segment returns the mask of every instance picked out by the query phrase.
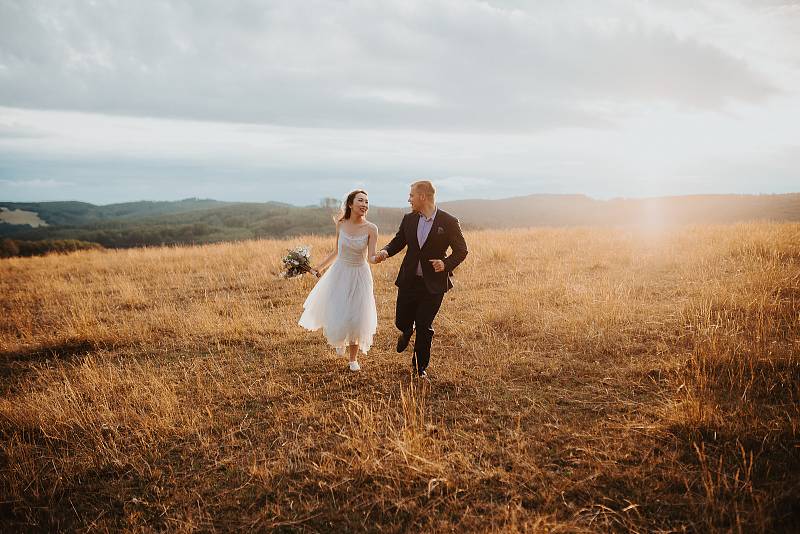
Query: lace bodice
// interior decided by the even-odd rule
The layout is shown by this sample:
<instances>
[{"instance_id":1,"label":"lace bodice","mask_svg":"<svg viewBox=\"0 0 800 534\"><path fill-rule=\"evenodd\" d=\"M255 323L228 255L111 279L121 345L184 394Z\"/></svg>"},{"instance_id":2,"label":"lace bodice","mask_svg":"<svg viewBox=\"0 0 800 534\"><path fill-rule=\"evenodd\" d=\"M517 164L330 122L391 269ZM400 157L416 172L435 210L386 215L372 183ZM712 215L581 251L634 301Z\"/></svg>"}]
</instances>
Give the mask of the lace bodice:
<instances>
[{"instance_id":1,"label":"lace bodice","mask_svg":"<svg viewBox=\"0 0 800 534\"><path fill-rule=\"evenodd\" d=\"M368 240L369 234L356 236L350 235L340 229L338 244L338 254L337 261L351 265L358 265L365 264L366 260L368 245Z\"/></svg>"}]
</instances>

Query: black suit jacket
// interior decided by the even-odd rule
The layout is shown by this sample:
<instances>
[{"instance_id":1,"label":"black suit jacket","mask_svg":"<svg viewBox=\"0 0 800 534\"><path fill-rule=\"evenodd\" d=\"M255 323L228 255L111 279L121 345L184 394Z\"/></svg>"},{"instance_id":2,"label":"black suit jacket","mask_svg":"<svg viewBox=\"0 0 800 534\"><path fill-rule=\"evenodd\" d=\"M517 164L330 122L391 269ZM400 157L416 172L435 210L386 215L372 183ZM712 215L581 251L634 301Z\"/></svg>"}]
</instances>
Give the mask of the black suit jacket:
<instances>
[{"instance_id":1,"label":"black suit jacket","mask_svg":"<svg viewBox=\"0 0 800 534\"><path fill-rule=\"evenodd\" d=\"M416 279L417 263L421 263L424 281L428 291L435 294L444 293L453 287L452 280L452 272L466 257L468 252L458 219L438 208L429 234L423 246L420 248L417 237L417 231L420 215L414 211L405 215L395 236L384 248L390 257L397 254L404 248L409 247L402 262L395 284L399 287L410 287ZM429 260L442 259L446 268L441 272L435 272ZM446 256L447 248L451 248L451 254Z\"/></svg>"}]
</instances>

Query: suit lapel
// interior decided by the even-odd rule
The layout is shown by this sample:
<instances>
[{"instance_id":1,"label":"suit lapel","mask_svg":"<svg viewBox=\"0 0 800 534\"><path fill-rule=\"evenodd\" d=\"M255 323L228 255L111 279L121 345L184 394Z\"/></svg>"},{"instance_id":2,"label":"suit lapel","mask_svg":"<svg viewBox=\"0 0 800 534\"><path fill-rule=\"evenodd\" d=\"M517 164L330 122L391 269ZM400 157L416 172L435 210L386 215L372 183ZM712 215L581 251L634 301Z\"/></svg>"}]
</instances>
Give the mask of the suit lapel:
<instances>
[{"instance_id":1,"label":"suit lapel","mask_svg":"<svg viewBox=\"0 0 800 534\"><path fill-rule=\"evenodd\" d=\"M413 223L409 225L409 230L412 235L407 240L408 243L417 243L417 249L420 250L421 248L418 239L417 235L419 222L419 215L413 212L414 217L411 217Z\"/></svg>"}]
</instances>

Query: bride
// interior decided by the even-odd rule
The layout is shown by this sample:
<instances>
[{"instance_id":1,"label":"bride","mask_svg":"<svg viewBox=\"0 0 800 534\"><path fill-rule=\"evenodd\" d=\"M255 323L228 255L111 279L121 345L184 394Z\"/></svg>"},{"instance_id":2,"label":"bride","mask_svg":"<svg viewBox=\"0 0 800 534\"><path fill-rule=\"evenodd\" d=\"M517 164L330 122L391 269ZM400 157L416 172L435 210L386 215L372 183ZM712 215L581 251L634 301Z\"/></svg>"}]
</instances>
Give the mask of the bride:
<instances>
[{"instance_id":1,"label":"bride","mask_svg":"<svg viewBox=\"0 0 800 534\"><path fill-rule=\"evenodd\" d=\"M321 328L329 344L341 355L347 349L349 356L349 368L352 372L361 370L356 356L359 350L365 355L368 351L377 327L377 316L372 275L368 263L380 263L383 256L375 254L378 229L376 225L366 220L369 204L367 192L355 189L348 195L336 222L336 250L311 271L317 276L330 266L305 300L304 309L298 324L308 330L315 331Z\"/></svg>"}]
</instances>

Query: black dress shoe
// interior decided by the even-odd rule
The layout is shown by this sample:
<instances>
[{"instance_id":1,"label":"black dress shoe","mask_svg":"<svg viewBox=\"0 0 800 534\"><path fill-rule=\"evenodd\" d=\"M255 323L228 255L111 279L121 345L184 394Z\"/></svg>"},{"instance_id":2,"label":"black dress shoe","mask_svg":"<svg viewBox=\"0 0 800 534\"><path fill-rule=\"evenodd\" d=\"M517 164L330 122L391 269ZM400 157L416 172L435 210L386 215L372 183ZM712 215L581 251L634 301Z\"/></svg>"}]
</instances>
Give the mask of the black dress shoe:
<instances>
[{"instance_id":1,"label":"black dress shoe","mask_svg":"<svg viewBox=\"0 0 800 534\"><path fill-rule=\"evenodd\" d=\"M409 344L412 333L413 335L413 330L409 334L401 333L398 338L396 348L397 353L401 353L406 350Z\"/></svg>"}]
</instances>

